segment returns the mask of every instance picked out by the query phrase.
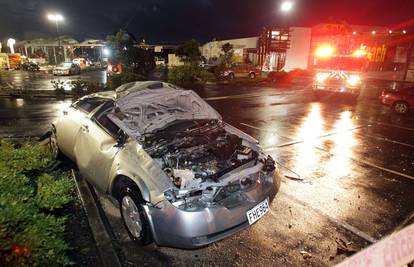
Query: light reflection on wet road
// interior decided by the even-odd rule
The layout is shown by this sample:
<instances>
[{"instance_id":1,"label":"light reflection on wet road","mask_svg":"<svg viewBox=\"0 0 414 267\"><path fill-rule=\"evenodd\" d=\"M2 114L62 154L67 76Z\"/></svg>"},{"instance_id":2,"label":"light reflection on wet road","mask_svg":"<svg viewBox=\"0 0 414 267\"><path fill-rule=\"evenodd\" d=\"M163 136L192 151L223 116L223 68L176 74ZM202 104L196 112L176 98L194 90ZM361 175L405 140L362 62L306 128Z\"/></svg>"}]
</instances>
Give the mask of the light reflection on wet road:
<instances>
[{"instance_id":1,"label":"light reflection on wet road","mask_svg":"<svg viewBox=\"0 0 414 267\"><path fill-rule=\"evenodd\" d=\"M77 80L84 80L93 81L98 83L105 84L106 82L106 71L99 71L83 72L79 75L65 76L54 76L50 73L42 71L38 72L18 71L0 71L0 90L20 89L43 90L54 90L53 85L50 81L58 81L67 82Z\"/></svg>"},{"instance_id":2,"label":"light reflection on wet road","mask_svg":"<svg viewBox=\"0 0 414 267\"><path fill-rule=\"evenodd\" d=\"M354 243L357 250L367 245L366 239L378 239L390 233L404 221L413 212L414 190L414 165L414 119L412 115L402 117L391 114L389 110L373 101L364 100L355 105L340 101L314 102L308 91L284 91L271 88L239 88L211 86L197 91L202 97L210 99L209 103L219 111L227 121L258 139L262 145L281 165L283 177L282 192L272 204L272 212L250 229L198 252L211 260L228 255L227 263L237 263L236 252L244 247L240 243L249 244L253 252L262 258L264 264L289 265L305 264L298 251L305 249L311 250L314 255L309 262L315 265L331 265L343 259L343 255L335 255L335 238L341 238ZM41 135L62 107L69 105L71 101L0 99L1 136ZM161 253L175 257L171 250L162 248ZM247 253L243 263L254 263ZM295 177L303 180L289 179Z\"/></svg>"}]
</instances>

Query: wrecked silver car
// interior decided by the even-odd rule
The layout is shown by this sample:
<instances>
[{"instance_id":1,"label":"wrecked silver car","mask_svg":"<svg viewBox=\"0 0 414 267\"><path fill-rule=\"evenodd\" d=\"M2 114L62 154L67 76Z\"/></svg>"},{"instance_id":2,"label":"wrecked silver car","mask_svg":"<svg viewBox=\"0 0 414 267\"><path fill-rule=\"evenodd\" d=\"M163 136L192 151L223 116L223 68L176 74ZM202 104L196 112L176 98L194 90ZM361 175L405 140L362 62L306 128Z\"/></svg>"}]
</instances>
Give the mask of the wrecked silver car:
<instances>
[{"instance_id":1,"label":"wrecked silver car","mask_svg":"<svg viewBox=\"0 0 414 267\"><path fill-rule=\"evenodd\" d=\"M170 84L159 82L136 82L121 86L114 92L107 92L88 95L75 102L53 123L50 143L56 156L64 155L76 162L81 174L99 190L112 196L119 202L121 215L130 237L139 244L144 245L154 241L157 245L184 248L199 247L224 238L245 228L254 223L268 212L270 204L280 187L280 176L273 159L265 155L255 139L223 121L220 115L193 91L180 89Z\"/></svg>"}]
</instances>

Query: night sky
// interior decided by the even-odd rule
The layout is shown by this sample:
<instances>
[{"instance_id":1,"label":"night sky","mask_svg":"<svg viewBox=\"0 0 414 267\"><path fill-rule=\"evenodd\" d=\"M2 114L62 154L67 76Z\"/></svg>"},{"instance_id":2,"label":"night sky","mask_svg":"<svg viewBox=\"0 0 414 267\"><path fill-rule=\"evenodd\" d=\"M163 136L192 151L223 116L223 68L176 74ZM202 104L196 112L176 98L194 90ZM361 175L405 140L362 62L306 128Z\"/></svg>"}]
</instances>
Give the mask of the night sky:
<instances>
[{"instance_id":1,"label":"night sky","mask_svg":"<svg viewBox=\"0 0 414 267\"><path fill-rule=\"evenodd\" d=\"M321 22L338 21L344 20L351 24L387 26L399 25L401 22L413 20L414 0L345 0L341 1L331 0L295 0L295 10L288 16L283 16L278 9L280 1L272 0L119 0L0 0L0 40L13 36L18 40L55 35L55 26L46 19L46 13L53 11L59 12L66 18L61 27L61 34L71 36L77 39L92 38L105 38L105 36L125 27L139 39L145 38L148 43L171 43L183 41L193 38L203 42L216 38L221 39L250 36L256 35L264 25L286 23L296 26L310 26Z\"/></svg>"}]
</instances>

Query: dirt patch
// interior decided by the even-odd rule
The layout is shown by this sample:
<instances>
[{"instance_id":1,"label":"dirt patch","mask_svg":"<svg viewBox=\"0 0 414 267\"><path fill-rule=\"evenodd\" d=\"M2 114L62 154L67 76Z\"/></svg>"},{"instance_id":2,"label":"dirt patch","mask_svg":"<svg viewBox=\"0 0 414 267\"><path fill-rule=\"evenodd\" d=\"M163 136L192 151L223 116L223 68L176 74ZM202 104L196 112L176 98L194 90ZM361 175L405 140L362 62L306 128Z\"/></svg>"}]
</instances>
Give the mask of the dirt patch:
<instances>
[{"instance_id":1,"label":"dirt patch","mask_svg":"<svg viewBox=\"0 0 414 267\"><path fill-rule=\"evenodd\" d=\"M89 227L88 221L81 202L77 194L73 191L73 200L63 211L68 217L65 234L65 239L68 243L70 247L68 254L69 259L73 262L75 266L102 266L102 263L98 255L98 253L92 233Z\"/></svg>"}]
</instances>

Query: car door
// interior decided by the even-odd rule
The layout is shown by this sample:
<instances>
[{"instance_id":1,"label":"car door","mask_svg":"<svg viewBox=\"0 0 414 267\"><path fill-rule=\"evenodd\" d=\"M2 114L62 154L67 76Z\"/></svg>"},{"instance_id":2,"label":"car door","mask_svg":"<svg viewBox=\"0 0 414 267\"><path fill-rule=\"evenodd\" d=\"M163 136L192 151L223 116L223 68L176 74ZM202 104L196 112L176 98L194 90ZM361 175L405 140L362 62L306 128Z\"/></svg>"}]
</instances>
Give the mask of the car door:
<instances>
[{"instance_id":1,"label":"car door","mask_svg":"<svg viewBox=\"0 0 414 267\"><path fill-rule=\"evenodd\" d=\"M121 148L117 146L117 136L120 131L119 127L109 120L107 116L114 106L112 101L108 101L100 107L90 119L85 122L78 134L75 145L76 161L81 174L92 184L99 189L103 191L106 189L110 171L115 157Z\"/></svg>"},{"instance_id":2,"label":"car door","mask_svg":"<svg viewBox=\"0 0 414 267\"><path fill-rule=\"evenodd\" d=\"M407 99L411 108L414 108L414 88L412 88L408 91L407 95Z\"/></svg>"},{"instance_id":3,"label":"car door","mask_svg":"<svg viewBox=\"0 0 414 267\"><path fill-rule=\"evenodd\" d=\"M83 98L78 101L74 102L70 107L62 111L62 114L55 126L56 130L58 146L63 153L75 162L74 150L75 138L79 131L81 126L85 120L89 119L89 114L96 108L100 105L103 104L104 100L96 98Z\"/></svg>"}]
</instances>

